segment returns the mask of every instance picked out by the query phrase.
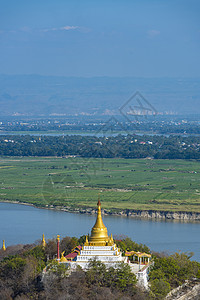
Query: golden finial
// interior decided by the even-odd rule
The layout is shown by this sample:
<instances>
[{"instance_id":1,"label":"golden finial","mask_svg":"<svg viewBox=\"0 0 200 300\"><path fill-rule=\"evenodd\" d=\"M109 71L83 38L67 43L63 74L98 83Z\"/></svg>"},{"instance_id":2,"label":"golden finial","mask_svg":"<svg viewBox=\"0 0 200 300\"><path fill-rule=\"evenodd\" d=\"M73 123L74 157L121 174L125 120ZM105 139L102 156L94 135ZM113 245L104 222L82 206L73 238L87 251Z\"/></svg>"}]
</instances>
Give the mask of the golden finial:
<instances>
[{"instance_id":1,"label":"golden finial","mask_svg":"<svg viewBox=\"0 0 200 300\"><path fill-rule=\"evenodd\" d=\"M89 245L88 240L88 236L86 234L86 237L85 244L83 245L88 246Z\"/></svg>"},{"instance_id":2,"label":"golden finial","mask_svg":"<svg viewBox=\"0 0 200 300\"><path fill-rule=\"evenodd\" d=\"M97 206L101 206L100 197L100 193L98 193L98 201Z\"/></svg>"},{"instance_id":3,"label":"golden finial","mask_svg":"<svg viewBox=\"0 0 200 300\"><path fill-rule=\"evenodd\" d=\"M6 251L5 240L3 240L2 250L3 249L5 251Z\"/></svg>"},{"instance_id":4,"label":"golden finial","mask_svg":"<svg viewBox=\"0 0 200 300\"><path fill-rule=\"evenodd\" d=\"M46 243L45 238L43 233L42 238L42 246L45 247L46 245Z\"/></svg>"},{"instance_id":5,"label":"golden finial","mask_svg":"<svg viewBox=\"0 0 200 300\"><path fill-rule=\"evenodd\" d=\"M110 238L113 243L113 239L112 232Z\"/></svg>"},{"instance_id":6,"label":"golden finial","mask_svg":"<svg viewBox=\"0 0 200 300\"><path fill-rule=\"evenodd\" d=\"M57 240L59 243L60 239L60 235L57 235Z\"/></svg>"}]
</instances>

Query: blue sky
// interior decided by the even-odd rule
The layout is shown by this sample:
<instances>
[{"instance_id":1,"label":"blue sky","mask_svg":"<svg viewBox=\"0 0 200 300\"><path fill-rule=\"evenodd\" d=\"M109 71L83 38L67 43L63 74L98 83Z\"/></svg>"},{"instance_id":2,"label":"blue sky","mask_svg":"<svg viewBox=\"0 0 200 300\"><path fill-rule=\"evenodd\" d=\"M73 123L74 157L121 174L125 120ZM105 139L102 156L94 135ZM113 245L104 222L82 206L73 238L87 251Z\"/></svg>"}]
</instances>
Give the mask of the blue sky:
<instances>
[{"instance_id":1,"label":"blue sky","mask_svg":"<svg viewBox=\"0 0 200 300\"><path fill-rule=\"evenodd\" d=\"M82 76L86 77L99 76L173 77L200 77L200 0L149 0L99 1L37 0L0 0L0 74L34 74L49 75Z\"/></svg>"}]
</instances>

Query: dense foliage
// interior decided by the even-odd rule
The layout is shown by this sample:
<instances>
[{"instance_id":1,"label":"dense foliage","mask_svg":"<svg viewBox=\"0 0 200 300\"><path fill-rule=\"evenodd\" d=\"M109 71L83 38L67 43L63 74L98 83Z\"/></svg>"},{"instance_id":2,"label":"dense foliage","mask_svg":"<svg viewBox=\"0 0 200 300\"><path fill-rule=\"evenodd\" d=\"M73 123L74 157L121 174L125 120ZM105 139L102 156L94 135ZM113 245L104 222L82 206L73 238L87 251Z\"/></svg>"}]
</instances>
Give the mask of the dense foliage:
<instances>
[{"instance_id":1,"label":"dense foliage","mask_svg":"<svg viewBox=\"0 0 200 300\"><path fill-rule=\"evenodd\" d=\"M96 260L91 261L89 270L85 273L80 267L74 272L70 273L68 269L63 264L59 264L54 259L56 252L56 238L48 241L45 249L40 245L19 245L8 247L6 251L0 250L0 300L9 300L14 299L18 300L33 299L50 299L54 300L55 298L62 299L122 299L123 296L127 299L147 299L148 293L141 290L136 286L136 277L131 271L129 266L122 263L115 269L111 267L107 270L104 264ZM66 254L71 251L73 247L85 241L85 236L78 238L80 239L67 237L62 239L60 245L61 251L65 251ZM47 274L43 279L41 273L46 265Z\"/></svg>"},{"instance_id":2,"label":"dense foliage","mask_svg":"<svg viewBox=\"0 0 200 300\"><path fill-rule=\"evenodd\" d=\"M0 300L10 300L14 299L18 300L39 299L43 300L66 299L74 300L83 299L99 299L111 300L109 299L158 300L163 299L170 290L183 284L186 280L190 280L194 278L200 279L200 263L190 260L191 255L182 253L176 253L170 256L162 254L154 255L154 265L149 275L150 281L150 291L142 291L137 285L136 276L131 271L129 265L121 263L115 269L111 267L107 269L104 264L97 260L91 261L89 271L84 271L79 267L73 273L64 265L59 263L54 259L56 255L56 239L52 239L47 242L46 248L42 248L41 241L36 244L9 246L6 251L0 250ZM144 245L135 243L127 237L121 237L121 239L116 241L123 251L130 250L149 251L148 247ZM67 254L77 245L85 242L85 236L79 238L71 237L66 237L61 240L60 247ZM46 275L42 277L42 271L46 269Z\"/></svg>"},{"instance_id":3,"label":"dense foliage","mask_svg":"<svg viewBox=\"0 0 200 300\"><path fill-rule=\"evenodd\" d=\"M121 236L115 236L116 245L124 252L127 251L137 251L141 252L150 253L150 249L145 245L141 244L137 244L137 243L133 241L129 238L125 236L119 237Z\"/></svg>"},{"instance_id":4,"label":"dense foliage","mask_svg":"<svg viewBox=\"0 0 200 300\"><path fill-rule=\"evenodd\" d=\"M190 260L191 255L183 253L176 253L170 256L159 257L155 257L154 266L149 275L150 281L151 292L155 295L156 299L162 299L171 290L169 289L175 288L183 284L186 280L190 280L194 278L200 279L200 263Z\"/></svg>"},{"instance_id":5,"label":"dense foliage","mask_svg":"<svg viewBox=\"0 0 200 300\"><path fill-rule=\"evenodd\" d=\"M28 136L0 136L0 155L11 156L64 156L71 155L85 157L93 157L100 158L98 157L111 158L139 158L152 157L156 159L200 159L200 146L199 137L193 136L188 137L176 136L146 136L132 135L121 135L109 137L83 136L78 135L68 136L45 136L39 137L26 135Z\"/></svg>"},{"instance_id":6,"label":"dense foliage","mask_svg":"<svg viewBox=\"0 0 200 300\"><path fill-rule=\"evenodd\" d=\"M105 265L98 261L92 260L90 265L90 269L85 272L79 267L74 273L73 271L69 277L66 270L62 265L58 265L55 261L51 263L51 269L48 274L44 279L43 284L43 289L40 293L40 299L55 299L55 294L58 299L103 299L107 300L114 299L128 299L142 300L148 299L148 293L141 290L136 286L136 277L130 270L129 265L119 264L117 269L110 268L106 269Z\"/></svg>"}]
</instances>

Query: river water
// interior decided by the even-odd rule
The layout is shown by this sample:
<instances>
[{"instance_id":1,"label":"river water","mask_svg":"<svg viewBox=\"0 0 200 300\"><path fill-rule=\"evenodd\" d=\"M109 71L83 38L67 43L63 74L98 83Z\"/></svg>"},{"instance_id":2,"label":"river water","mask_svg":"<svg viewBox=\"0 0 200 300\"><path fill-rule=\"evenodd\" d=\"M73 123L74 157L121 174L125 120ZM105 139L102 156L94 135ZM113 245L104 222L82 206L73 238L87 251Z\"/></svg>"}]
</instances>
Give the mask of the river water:
<instances>
[{"instance_id":1,"label":"river water","mask_svg":"<svg viewBox=\"0 0 200 300\"><path fill-rule=\"evenodd\" d=\"M30 243L42 238L41 237L44 232L46 239L54 237L58 234L60 234L61 238L65 236L79 236L90 233L91 229L95 222L96 216L92 215L69 213L60 211L40 209L30 206L7 203L0 203L0 241L4 239L6 240L6 245ZM169 221L158 221L135 219L127 217L109 216L103 217L104 223L108 229L108 234L112 233L114 235L126 235L138 243L144 243L155 251L167 251L169 254L179 250L183 252L190 251L194 252L193 260L194 259L200 262L200 222L188 223L184 223Z\"/></svg>"},{"instance_id":2,"label":"river water","mask_svg":"<svg viewBox=\"0 0 200 300\"><path fill-rule=\"evenodd\" d=\"M154 133L148 132L139 132L137 131L135 132L127 130L128 131L110 132L105 132L99 133L94 131L90 132L65 132L55 132L57 133L51 132L35 132L29 131L21 132L15 131L17 132L9 131L0 131L0 136L3 135L19 135L44 136L58 136L56 137L63 136L67 136L65 135L71 136L75 135L86 136L95 136L99 138L102 137L114 137L119 135L120 134L122 135L135 134L139 136L145 136L143 135L150 136L162 136L169 137L170 135L186 137L192 136L199 137L200 135L200 134L186 133L173 133L165 134L153 132Z\"/></svg>"}]
</instances>

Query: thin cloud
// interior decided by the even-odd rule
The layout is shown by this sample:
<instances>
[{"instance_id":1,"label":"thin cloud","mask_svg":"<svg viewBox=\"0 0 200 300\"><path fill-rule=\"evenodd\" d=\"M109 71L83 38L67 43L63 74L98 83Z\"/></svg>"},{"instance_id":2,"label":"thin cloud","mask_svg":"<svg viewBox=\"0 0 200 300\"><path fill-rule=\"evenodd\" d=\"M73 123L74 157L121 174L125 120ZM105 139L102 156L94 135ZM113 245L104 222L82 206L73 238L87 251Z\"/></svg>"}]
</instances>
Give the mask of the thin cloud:
<instances>
[{"instance_id":1,"label":"thin cloud","mask_svg":"<svg viewBox=\"0 0 200 300\"><path fill-rule=\"evenodd\" d=\"M79 26L63 26L65 27L61 27L60 30L74 30L79 28Z\"/></svg>"},{"instance_id":2,"label":"thin cloud","mask_svg":"<svg viewBox=\"0 0 200 300\"><path fill-rule=\"evenodd\" d=\"M57 27L44 29L41 31L45 32L56 31L67 31L80 29L80 27L78 26L73 26L68 25L61 27L59 27L55 28Z\"/></svg>"},{"instance_id":3,"label":"thin cloud","mask_svg":"<svg viewBox=\"0 0 200 300\"><path fill-rule=\"evenodd\" d=\"M23 26L25 27L20 28L20 31L25 32L30 32L31 30L31 28L27 26Z\"/></svg>"},{"instance_id":4,"label":"thin cloud","mask_svg":"<svg viewBox=\"0 0 200 300\"><path fill-rule=\"evenodd\" d=\"M160 35L160 31L158 30L149 30L147 33L149 38L153 38L159 35Z\"/></svg>"},{"instance_id":5,"label":"thin cloud","mask_svg":"<svg viewBox=\"0 0 200 300\"><path fill-rule=\"evenodd\" d=\"M91 29L86 27L70 25L65 25L67 26L60 27L56 27L40 29L34 29L27 26L25 26L15 30L6 30L8 31L2 30L0 28L0 34L8 33L12 34L17 33L36 33L41 32L45 33L49 32L70 31L76 31L76 30L83 33L87 33L91 31Z\"/></svg>"}]
</instances>

